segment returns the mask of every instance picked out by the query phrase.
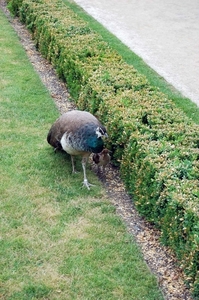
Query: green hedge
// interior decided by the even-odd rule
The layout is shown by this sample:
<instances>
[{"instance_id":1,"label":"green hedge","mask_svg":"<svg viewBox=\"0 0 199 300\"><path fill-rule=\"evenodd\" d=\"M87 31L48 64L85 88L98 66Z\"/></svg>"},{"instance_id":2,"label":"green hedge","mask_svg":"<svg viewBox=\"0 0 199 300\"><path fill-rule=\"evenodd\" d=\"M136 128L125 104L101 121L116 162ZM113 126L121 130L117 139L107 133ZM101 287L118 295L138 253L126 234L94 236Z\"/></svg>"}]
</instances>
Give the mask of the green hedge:
<instances>
[{"instance_id":1,"label":"green hedge","mask_svg":"<svg viewBox=\"0 0 199 300\"><path fill-rule=\"evenodd\" d=\"M8 3L12 10L31 31L37 47L42 54L52 63L60 77L66 82L72 96L80 109L89 111L98 116L108 129L110 138L107 145L113 152L113 162L121 164L121 174L129 192L132 196L139 212L161 229L163 242L174 250L185 273L187 282L191 289L194 296L198 300L199 290L199 139L199 126L195 124L181 111L175 107L174 103L154 87L150 86L147 79L141 75L131 66L127 65L117 53L109 47L96 32L90 29L89 25L79 17L61 1L51 0L13 0Z\"/></svg>"}]
</instances>

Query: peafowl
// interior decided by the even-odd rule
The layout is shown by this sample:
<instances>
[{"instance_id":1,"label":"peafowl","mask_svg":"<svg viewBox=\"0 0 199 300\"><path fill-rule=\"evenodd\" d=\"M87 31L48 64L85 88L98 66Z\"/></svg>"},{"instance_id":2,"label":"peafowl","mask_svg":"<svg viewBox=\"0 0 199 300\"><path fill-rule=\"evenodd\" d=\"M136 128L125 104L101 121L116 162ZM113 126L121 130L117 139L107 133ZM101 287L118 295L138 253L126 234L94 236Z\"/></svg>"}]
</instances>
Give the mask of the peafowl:
<instances>
[{"instance_id":1,"label":"peafowl","mask_svg":"<svg viewBox=\"0 0 199 300\"><path fill-rule=\"evenodd\" d=\"M72 171L75 172L74 160L74 156L78 155L82 155L82 165L84 177L83 183L89 190L91 185L88 181L86 175L86 164L89 157L91 153L99 153L103 150L104 144L102 137L108 137L106 129L98 120L97 118L90 113L85 111L76 110L72 110L65 113L59 117L51 127L47 136L47 141L55 150L63 150L71 155Z\"/></svg>"},{"instance_id":2,"label":"peafowl","mask_svg":"<svg viewBox=\"0 0 199 300\"><path fill-rule=\"evenodd\" d=\"M105 171L105 167L109 164L111 159L109 154L111 151L105 148L106 149L103 149L101 153L94 153L93 156L93 160L98 167L98 172L99 170L99 169L102 165L103 172Z\"/></svg>"}]
</instances>

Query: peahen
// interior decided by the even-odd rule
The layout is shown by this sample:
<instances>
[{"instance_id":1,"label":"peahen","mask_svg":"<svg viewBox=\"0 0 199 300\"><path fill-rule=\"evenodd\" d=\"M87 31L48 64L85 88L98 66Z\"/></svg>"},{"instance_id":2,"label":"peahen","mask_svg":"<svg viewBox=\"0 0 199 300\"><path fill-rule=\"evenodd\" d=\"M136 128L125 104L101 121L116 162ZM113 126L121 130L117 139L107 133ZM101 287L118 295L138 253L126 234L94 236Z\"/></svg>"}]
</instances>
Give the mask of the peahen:
<instances>
[{"instance_id":1,"label":"peahen","mask_svg":"<svg viewBox=\"0 0 199 300\"><path fill-rule=\"evenodd\" d=\"M74 111L69 111L60 116L51 127L47 136L47 140L50 145L56 150L63 150L71 155L72 171L75 172L74 159L75 155L82 155L82 166L84 175L84 179L83 183L89 190L91 185L88 181L86 174L86 164L89 157L91 153L99 153L103 150L104 144L102 137L108 137L106 129L98 120L98 119L89 112L77 110L72 110Z\"/></svg>"}]
</instances>

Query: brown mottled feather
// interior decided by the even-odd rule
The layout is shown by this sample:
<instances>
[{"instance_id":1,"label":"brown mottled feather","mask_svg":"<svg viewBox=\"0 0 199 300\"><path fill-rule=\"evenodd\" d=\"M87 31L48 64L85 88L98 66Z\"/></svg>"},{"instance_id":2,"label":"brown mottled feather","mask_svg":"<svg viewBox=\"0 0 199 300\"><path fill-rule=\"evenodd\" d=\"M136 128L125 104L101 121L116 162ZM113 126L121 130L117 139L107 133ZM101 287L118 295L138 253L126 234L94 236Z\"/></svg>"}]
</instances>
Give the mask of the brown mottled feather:
<instances>
[{"instance_id":1,"label":"brown mottled feather","mask_svg":"<svg viewBox=\"0 0 199 300\"><path fill-rule=\"evenodd\" d=\"M105 148L106 149L103 149L101 153L93 154L93 160L98 166L98 167L102 166L103 167L103 171L108 164L109 164L111 159L109 153L110 151L109 150Z\"/></svg>"}]
</instances>

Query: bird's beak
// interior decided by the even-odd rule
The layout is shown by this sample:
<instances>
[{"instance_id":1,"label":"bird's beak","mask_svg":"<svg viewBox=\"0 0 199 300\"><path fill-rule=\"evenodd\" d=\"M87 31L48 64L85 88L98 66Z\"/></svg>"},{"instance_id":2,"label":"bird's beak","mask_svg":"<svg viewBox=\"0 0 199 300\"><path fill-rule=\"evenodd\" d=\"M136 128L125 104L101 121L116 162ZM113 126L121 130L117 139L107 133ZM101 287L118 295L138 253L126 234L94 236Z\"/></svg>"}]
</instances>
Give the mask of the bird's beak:
<instances>
[{"instance_id":1,"label":"bird's beak","mask_svg":"<svg viewBox=\"0 0 199 300\"><path fill-rule=\"evenodd\" d=\"M106 132L104 135L105 138L108 138L108 134Z\"/></svg>"}]
</instances>

